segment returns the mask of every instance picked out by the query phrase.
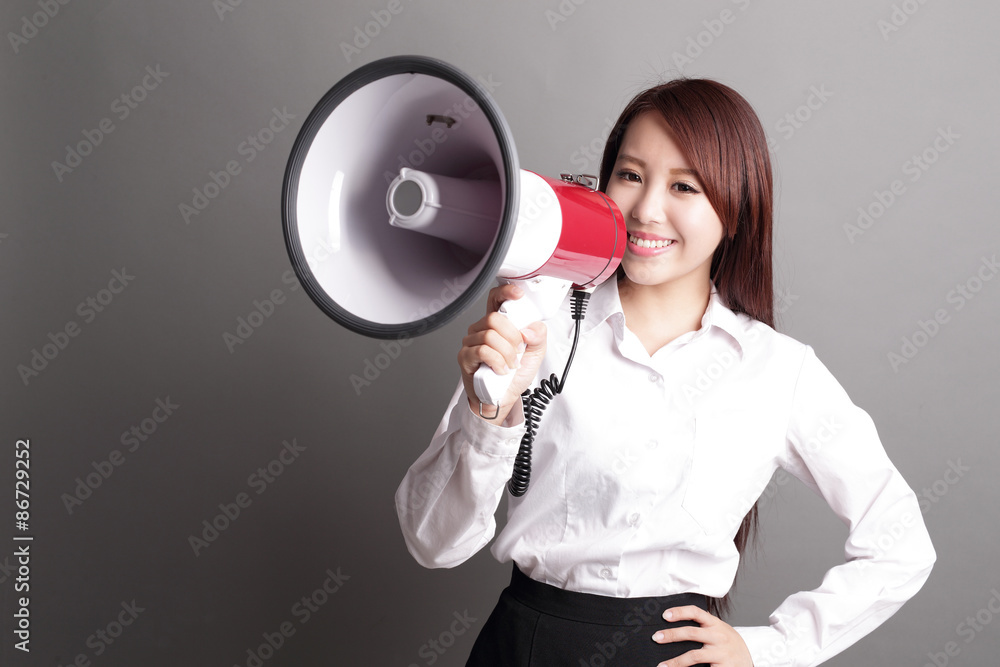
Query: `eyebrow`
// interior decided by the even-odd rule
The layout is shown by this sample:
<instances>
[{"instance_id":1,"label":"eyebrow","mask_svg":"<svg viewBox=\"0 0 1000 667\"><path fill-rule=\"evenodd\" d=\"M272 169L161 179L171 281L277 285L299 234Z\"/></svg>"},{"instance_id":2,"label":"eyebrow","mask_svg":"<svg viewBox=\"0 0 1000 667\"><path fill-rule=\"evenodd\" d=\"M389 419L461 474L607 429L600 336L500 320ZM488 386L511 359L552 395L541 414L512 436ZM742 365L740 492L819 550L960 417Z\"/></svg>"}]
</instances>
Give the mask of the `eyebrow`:
<instances>
[{"instance_id":1,"label":"eyebrow","mask_svg":"<svg viewBox=\"0 0 1000 667\"><path fill-rule=\"evenodd\" d=\"M637 157L626 154L620 153L618 157L619 160L632 162L645 169L647 165L645 161ZM670 174L676 174L692 176L697 179L699 176L698 172L694 169L688 168L675 168L670 170Z\"/></svg>"}]
</instances>

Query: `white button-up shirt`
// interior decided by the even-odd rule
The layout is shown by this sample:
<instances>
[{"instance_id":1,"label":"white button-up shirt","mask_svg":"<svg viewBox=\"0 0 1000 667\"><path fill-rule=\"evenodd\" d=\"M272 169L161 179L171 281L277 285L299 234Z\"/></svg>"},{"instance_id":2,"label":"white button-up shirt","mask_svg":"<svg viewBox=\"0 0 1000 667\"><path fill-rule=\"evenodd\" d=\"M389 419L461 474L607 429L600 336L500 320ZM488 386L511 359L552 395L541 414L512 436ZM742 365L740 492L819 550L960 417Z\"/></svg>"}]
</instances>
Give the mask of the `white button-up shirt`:
<instances>
[{"instance_id":1,"label":"white button-up shirt","mask_svg":"<svg viewBox=\"0 0 1000 667\"><path fill-rule=\"evenodd\" d=\"M684 334L650 356L636 336L626 328L616 282L612 278L594 292L565 390L548 405L534 444L530 487L524 497L509 499L507 522L491 548L499 562L513 561L531 578L569 590L616 597L657 596L693 592L721 598L731 589L740 559L732 540L742 520L780 466L821 495L849 528L845 563L830 569L819 588L790 595L770 616L770 626L736 628L747 644L756 667L816 665L845 649L886 620L925 583L936 557L914 494L888 458L869 416L855 405L810 348L726 307L714 292L698 330ZM481 420L470 410L461 383L429 446L408 471L395 497L405 543L416 560L426 567L454 567L469 558L495 537L495 513L510 476L524 426L520 407L513 409L502 427ZM562 373L573 335L569 314L548 321L548 351L538 377Z\"/></svg>"}]
</instances>

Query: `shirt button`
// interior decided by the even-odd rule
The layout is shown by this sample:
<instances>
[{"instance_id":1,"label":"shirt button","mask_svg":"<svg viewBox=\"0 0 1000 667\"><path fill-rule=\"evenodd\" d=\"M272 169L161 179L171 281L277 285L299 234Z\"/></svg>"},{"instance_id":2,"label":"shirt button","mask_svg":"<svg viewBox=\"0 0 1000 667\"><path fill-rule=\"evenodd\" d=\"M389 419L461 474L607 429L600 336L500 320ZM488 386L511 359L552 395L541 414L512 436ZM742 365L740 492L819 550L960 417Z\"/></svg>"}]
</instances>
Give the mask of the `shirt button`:
<instances>
[{"instance_id":1,"label":"shirt button","mask_svg":"<svg viewBox=\"0 0 1000 667\"><path fill-rule=\"evenodd\" d=\"M603 568L600 572L600 576L605 579L611 578L612 574L612 573L611 569L607 568Z\"/></svg>"},{"instance_id":2,"label":"shirt button","mask_svg":"<svg viewBox=\"0 0 1000 667\"><path fill-rule=\"evenodd\" d=\"M648 377L648 378L650 382L655 383L659 382L660 378L660 376L656 373L650 373Z\"/></svg>"},{"instance_id":3,"label":"shirt button","mask_svg":"<svg viewBox=\"0 0 1000 667\"><path fill-rule=\"evenodd\" d=\"M639 522L640 517L639 513L634 513L629 516L628 521L629 525L635 527Z\"/></svg>"},{"instance_id":4,"label":"shirt button","mask_svg":"<svg viewBox=\"0 0 1000 667\"><path fill-rule=\"evenodd\" d=\"M646 444L647 449L651 450L657 448L658 444L657 440L653 439L650 439Z\"/></svg>"}]
</instances>

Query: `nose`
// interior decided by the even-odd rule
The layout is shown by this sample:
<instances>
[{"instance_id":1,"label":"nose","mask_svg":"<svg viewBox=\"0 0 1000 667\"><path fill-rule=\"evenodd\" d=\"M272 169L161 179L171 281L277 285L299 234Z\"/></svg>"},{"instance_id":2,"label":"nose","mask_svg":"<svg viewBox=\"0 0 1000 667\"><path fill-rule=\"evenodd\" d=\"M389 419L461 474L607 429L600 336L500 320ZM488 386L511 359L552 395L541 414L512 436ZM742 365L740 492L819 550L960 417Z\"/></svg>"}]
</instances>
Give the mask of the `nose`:
<instances>
[{"instance_id":1,"label":"nose","mask_svg":"<svg viewBox=\"0 0 1000 667\"><path fill-rule=\"evenodd\" d=\"M631 212L633 217L636 221L644 224L661 223L666 222L666 199L659 191L659 189L646 186L642 190L638 197L635 201Z\"/></svg>"}]
</instances>

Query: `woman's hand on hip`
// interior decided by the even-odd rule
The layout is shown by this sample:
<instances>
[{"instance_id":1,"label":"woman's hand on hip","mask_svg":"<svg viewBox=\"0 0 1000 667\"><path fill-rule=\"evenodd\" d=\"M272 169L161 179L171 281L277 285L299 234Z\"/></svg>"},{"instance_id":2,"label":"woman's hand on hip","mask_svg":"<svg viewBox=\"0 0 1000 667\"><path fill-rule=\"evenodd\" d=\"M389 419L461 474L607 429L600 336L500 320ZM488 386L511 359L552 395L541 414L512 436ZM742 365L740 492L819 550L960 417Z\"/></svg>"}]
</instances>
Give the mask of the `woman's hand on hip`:
<instances>
[{"instance_id":1,"label":"woman's hand on hip","mask_svg":"<svg viewBox=\"0 0 1000 667\"><path fill-rule=\"evenodd\" d=\"M697 626L684 626L661 630L653 634L653 640L659 643L669 643L681 641L700 642L703 646L661 663L656 667L688 667L692 665L707 664L713 667L753 667L752 658L746 645L740 634L731 626L722 620L697 606L691 605L667 609L662 617L669 622L683 621L687 620L697 622Z\"/></svg>"}]
</instances>

